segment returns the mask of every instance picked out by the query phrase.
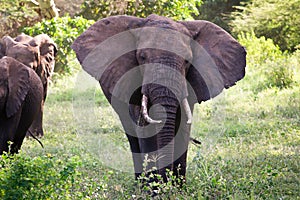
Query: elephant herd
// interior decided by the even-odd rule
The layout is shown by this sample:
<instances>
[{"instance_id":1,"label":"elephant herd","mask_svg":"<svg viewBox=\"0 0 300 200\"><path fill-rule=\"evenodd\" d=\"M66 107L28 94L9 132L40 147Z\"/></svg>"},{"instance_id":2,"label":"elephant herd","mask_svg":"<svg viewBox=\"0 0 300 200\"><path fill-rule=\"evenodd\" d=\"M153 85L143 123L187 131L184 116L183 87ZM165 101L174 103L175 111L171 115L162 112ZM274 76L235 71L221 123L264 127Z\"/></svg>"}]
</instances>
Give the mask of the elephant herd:
<instances>
[{"instance_id":1,"label":"elephant herd","mask_svg":"<svg viewBox=\"0 0 300 200\"><path fill-rule=\"evenodd\" d=\"M175 176L185 179L188 148L194 105L210 99L221 93L224 88L228 88L244 77L246 64L246 51L234 38L221 28L212 23L200 20L192 21L177 21L153 14L144 19L131 16L114 16L99 20L78 37L71 46L84 70L99 82L105 96L119 117L129 142L133 160L135 175L137 179L144 170L145 158L156 158L147 163L146 171L159 175L167 182L167 171L172 171ZM40 136L44 135L42 126L43 106L46 99L48 83L54 68L54 59L58 48L49 37L44 34L33 37L22 34L14 39L6 35L0 41L0 153L8 150L8 141L13 142L10 149L11 153L16 153L20 148L26 133L31 135Z\"/></svg>"},{"instance_id":2,"label":"elephant herd","mask_svg":"<svg viewBox=\"0 0 300 200\"><path fill-rule=\"evenodd\" d=\"M50 37L44 34L33 37L23 34L22 34L13 39L8 36L4 36L0 41L0 154L9 150L8 140L12 142L10 149L10 153L17 153L21 146L26 134L34 136L43 136L44 133L42 125L43 117L43 108L47 93L48 83L54 68L57 49L56 45Z\"/></svg>"}]
</instances>

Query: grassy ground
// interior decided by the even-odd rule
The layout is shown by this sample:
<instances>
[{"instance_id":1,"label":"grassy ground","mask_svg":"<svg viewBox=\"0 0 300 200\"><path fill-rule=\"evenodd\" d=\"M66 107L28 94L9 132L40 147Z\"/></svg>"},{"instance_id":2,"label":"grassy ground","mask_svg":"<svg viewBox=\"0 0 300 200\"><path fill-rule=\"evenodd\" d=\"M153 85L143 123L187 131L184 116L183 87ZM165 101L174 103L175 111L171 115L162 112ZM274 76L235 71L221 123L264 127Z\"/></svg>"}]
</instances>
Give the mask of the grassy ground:
<instances>
[{"instance_id":1,"label":"grassy ground","mask_svg":"<svg viewBox=\"0 0 300 200\"><path fill-rule=\"evenodd\" d=\"M299 156L300 144L300 74L299 69L295 69L294 74L295 83L289 88L279 89L275 87L256 90L255 81L251 71L248 76L234 87L226 91L214 100L196 106L192 129L192 136L202 141L201 147L190 145L189 151L187 185L180 191L174 186L161 186L161 199L300 199L299 185L300 181L300 160ZM77 76L56 78L50 89L45 108L44 126L45 136L41 139L44 144L45 148L41 148L38 143L31 139L26 139L22 147L22 152L15 159L30 163L25 166L21 162L18 169L27 167L31 171L20 173L27 177L28 173L45 173L44 177L35 176L30 179L29 189L24 188L22 198L35 199L42 199L41 194L33 195L47 186L45 182L35 183L36 179L42 179L46 176L51 189L44 192L47 199L141 199L150 198L146 193L142 192L134 180L132 162L128 144L117 116L104 98L97 83L83 74ZM6 164L1 165L7 168L0 173L0 181L9 181L19 179L6 176L2 173L15 173L12 163ZM5 187L1 186L3 199L10 199L7 190L21 192L22 184L17 189L15 185ZM49 170L54 167L59 173Z\"/></svg>"}]
</instances>

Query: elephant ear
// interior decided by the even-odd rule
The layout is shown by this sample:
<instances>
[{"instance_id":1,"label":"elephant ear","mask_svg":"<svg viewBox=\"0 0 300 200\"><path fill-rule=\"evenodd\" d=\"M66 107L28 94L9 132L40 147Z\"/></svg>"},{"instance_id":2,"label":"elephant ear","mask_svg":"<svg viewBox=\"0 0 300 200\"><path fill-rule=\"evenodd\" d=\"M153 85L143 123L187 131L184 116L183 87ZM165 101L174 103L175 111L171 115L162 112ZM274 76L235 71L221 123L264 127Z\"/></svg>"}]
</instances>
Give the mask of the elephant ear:
<instances>
[{"instance_id":1,"label":"elephant ear","mask_svg":"<svg viewBox=\"0 0 300 200\"><path fill-rule=\"evenodd\" d=\"M21 108L22 104L25 99L29 89L29 70L31 69L24 65L13 58L8 57L4 57L1 61L0 65L5 67L7 68L8 90L8 94L6 104L6 114L8 118L12 116Z\"/></svg>"},{"instance_id":2,"label":"elephant ear","mask_svg":"<svg viewBox=\"0 0 300 200\"><path fill-rule=\"evenodd\" d=\"M4 109L5 111L6 100L8 89L7 76L8 78L8 70L6 65L4 61L4 59L0 59L0 111L1 113Z\"/></svg>"},{"instance_id":3,"label":"elephant ear","mask_svg":"<svg viewBox=\"0 0 300 200\"><path fill-rule=\"evenodd\" d=\"M113 96L128 102L128 99L133 97L127 91L132 91L133 83L142 80L133 81L137 76L138 70L133 69L138 65L135 54L136 44L135 39L128 29L134 24L143 23L144 19L128 16L113 16L98 21L89 28L75 40L71 47L76 53L77 58L85 71L99 81L105 95L110 103Z\"/></svg>"},{"instance_id":4,"label":"elephant ear","mask_svg":"<svg viewBox=\"0 0 300 200\"><path fill-rule=\"evenodd\" d=\"M4 36L0 41L0 59L5 56L6 56L7 52L6 51L8 50L6 49L16 44L16 42L9 36Z\"/></svg>"},{"instance_id":5,"label":"elephant ear","mask_svg":"<svg viewBox=\"0 0 300 200\"><path fill-rule=\"evenodd\" d=\"M1 38L0 43L0 59L6 55L6 44L5 43Z\"/></svg>"},{"instance_id":6,"label":"elephant ear","mask_svg":"<svg viewBox=\"0 0 300 200\"><path fill-rule=\"evenodd\" d=\"M55 63L55 57L57 53L57 47L53 40L47 35L45 34L41 34L36 36L29 42L30 46L39 46L39 65L37 70L37 74L42 78L48 79L51 75L54 69ZM48 80L42 80L43 84Z\"/></svg>"},{"instance_id":7,"label":"elephant ear","mask_svg":"<svg viewBox=\"0 0 300 200\"><path fill-rule=\"evenodd\" d=\"M193 36L192 46L193 54L193 58L192 65L187 74L187 78L196 94L199 103L214 97L221 93L224 88L228 88L234 85L239 80L243 78L245 74L246 60L246 53L245 48L238 43L235 39L224 30L218 26L207 21L199 20L194 21L181 21L180 23L184 25L190 32Z\"/></svg>"}]
</instances>

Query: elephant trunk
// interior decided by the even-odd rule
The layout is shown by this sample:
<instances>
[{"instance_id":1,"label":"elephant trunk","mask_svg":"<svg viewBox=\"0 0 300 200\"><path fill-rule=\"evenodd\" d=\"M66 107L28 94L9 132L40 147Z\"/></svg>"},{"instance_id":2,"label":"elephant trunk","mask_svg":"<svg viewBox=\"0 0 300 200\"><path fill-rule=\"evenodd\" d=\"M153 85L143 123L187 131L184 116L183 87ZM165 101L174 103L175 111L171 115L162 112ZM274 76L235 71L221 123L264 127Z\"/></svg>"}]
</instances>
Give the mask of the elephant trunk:
<instances>
[{"instance_id":1,"label":"elephant trunk","mask_svg":"<svg viewBox=\"0 0 300 200\"><path fill-rule=\"evenodd\" d=\"M174 156L175 139L176 119L177 113L180 103L176 96L170 89L160 85L153 85L149 91L148 104L144 106L150 108L150 114L153 119L149 118L155 122L162 122L160 123L156 123L154 128L156 136L156 143L157 149L156 153L155 153L157 157L156 162L156 166L159 174L163 177L164 181L167 181L166 171L168 168L171 172L173 170ZM147 96L143 94L144 98Z\"/></svg>"},{"instance_id":2,"label":"elephant trunk","mask_svg":"<svg viewBox=\"0 0 300 200\"><path fill-rule=\"evenodd\" d=\"M160 124L156 124L155 129L157 136L157 163L158 173L162 176L165 181L167 180L166 173L166 169L173 170L174 157L175 135L176 120L177 112L179 105L178 100L172 95L163 95L160 97L156 97L155 101L150 102L158 106L154 106L152 112L153 118L164 122Z\"/></svg>"},{"instance_id":3,"label":"elephant trunk","mask_svg":"<svg viewBox=\"0 0 300 200\"><path fill-rule=\"evenodd\" d=\"M143 97L142 100L142 116L149 124L154 124L155 128L157 152L156 151L157 156L156 165L158 169L158 172L162 177L167 182L166 169L173 171L176 124L176 118L178 115L178 111L181 101L188 118L188 123L191 123L191 111L188 105L186 107L187 99L187 90L186 81L184 73L180 71L182 63L176 61L176 60L165 59L163 60L157 60L152 63L151 66L146 66L143 72L144 76L142 90ZM151 116L148 115L148 110Z\"/></svg>"}]
</instances>

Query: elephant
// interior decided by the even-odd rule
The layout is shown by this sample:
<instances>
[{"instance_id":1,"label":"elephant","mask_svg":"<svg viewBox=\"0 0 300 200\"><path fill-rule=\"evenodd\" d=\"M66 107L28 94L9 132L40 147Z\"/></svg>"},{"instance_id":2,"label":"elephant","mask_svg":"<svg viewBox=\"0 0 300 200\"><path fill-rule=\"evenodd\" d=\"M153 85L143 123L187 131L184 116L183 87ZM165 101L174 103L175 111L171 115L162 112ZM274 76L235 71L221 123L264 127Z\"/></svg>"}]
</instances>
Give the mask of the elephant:
<instances>
[{"instance_id":1,"label":"elephant","mask_svg":"<svg viewBox=\"0 0 300 200\"><path fill-rule=\"evenodd\" d=\"M43 136L44 134L42 122L43 120L43 113L44 103L46 99L48 86L50 78L53 72L55 63L55 58L57 51L57 46L49 36L45 34L41 34L34 37L29 36L25 34L20 34L14 39L9 36L4 36L0 41L0 58L6 56L14 58L18 61L31 68L37 73L41 80L43 85L43 100L41 106L37 115L28 132L32 134L27 133L28 136L32 135L37 136Z\"/></svg>"},{"instance_id":2,"label":"elephant","mask_svg":"<svg viewBox=\"0 0 300 200\"><path fill-rule=\"evenodd\" d=\"M210 22L202 20L186 21L175 21L166 17L152 14L145 18L121 15L108 17L97 21L77 38L70 47L75 51L78 60L84 70L99 82L105 96L119 117L130 145L133 161L136 180L145 172L147 177L151 173L161 177L164 182L168 181L167 172L171 171L176 177L180 178L185 182L187 162L187 155L194 105L210 99L216 96L226 89L234 85L245 76L246 60L246 50L228 33L220 27Z\"/></svg>"},{"instance_id":3,"label":"elephant","mask_svg":"<svg viewBox=\"0 0 300 200\"><path fill-rule=\"evenodd\" d=\"M13 58L6 56L0 59L0 155L4 152L17 153L21 146L27 131L38 114L43 98L43 86L40 78L34 70L21 63ZM12 142L11 146L9 147L8 141Z\"/></svg>"}]
</instances>

